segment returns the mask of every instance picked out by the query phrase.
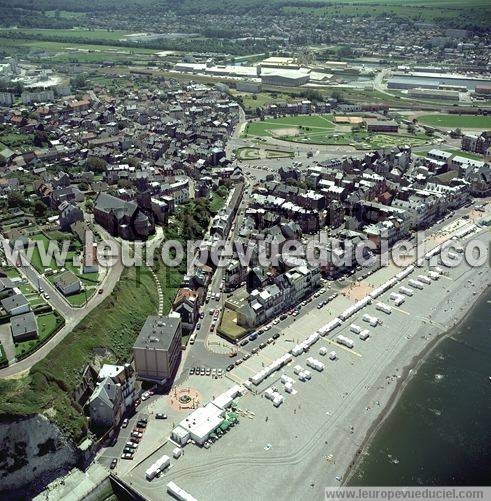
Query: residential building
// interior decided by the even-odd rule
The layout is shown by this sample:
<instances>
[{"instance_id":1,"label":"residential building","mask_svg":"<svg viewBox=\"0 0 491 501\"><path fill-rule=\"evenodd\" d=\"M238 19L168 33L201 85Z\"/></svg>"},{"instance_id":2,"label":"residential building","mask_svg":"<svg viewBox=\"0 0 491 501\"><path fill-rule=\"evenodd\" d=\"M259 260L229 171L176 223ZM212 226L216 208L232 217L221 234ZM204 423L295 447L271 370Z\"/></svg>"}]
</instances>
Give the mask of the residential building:
<instances>
[{"instance_id":1,"label":"residential building","mask_svg":"<svg viewBox=\"0 0 491 501\"><path fill-rule=\"evenodd\" d=\"M12 316L23 314L29 312L31 308L29 303L25 296L20 293L16 293L6 298L1 301L2 308L6 311L6 313Z\"/></svg>"},{"instance_id":2,"label":"residential building","mask_svg":"<svg viewBox=\"0 0 491 501\"><path fill-rule=\"evenodd\" d=\"M90 421L91 427L98 429L108 429L118 425L125 414L133 406L138 394L134 368L130 364L120 365L114 365L104 364L98 375L97 384L89 400Z\"/></svg>"},{"instance_id":3,"label":"residential building","mask_svg":"<svg viewBox=\"0 0 491 501\"><path fill-rule=\"evenodd\" d=\"M237 312L237 325L247 328L253 328L273 318L283 311L298 303L300 299L317 288L320 283L320 272L319 268L309 268L306 266L298 266L274 278L270 284L258 289L253 290L249 295L246 301L233 301L233 295L231 301L227 300L226 307ZM241 289L236 293L241 294Z\"/></svg>"},{"instance_id":4,"label":"residential building","mask_svg":"<svg viewBox=\"0 0 491 501\"><path fill-rule=\"evenodd\" d=\"M68 270L58 275L54 282L54 284L60 291L64 296L68 296L77 293L81 291L81 283L78 277L71 271Z\"/></svg>"},{"instance_id":5,"label":"residential building","mask_svg":"<svg viewBox=\"0 0 491 501\"><path fill-rule=\"evenodd\" d=\"M181 358L181 341L182 331L181 320L179 317L167 316L149 316L143 326L133 347L134 360L138 378L142 380L148 380L162 383L172 377L177 369Z\"/></svg>"},{"instance_id":6,"label":"residential building","mask_svg":"<svg viewBox=\"0 0 491 501\"><path fill-rule=\"evenodd\" d=\"M190 333L194 328L199 318L199 312L200 298L202 295L202 289L194 290L187 288L180 288L177 294L172 307L173 311L180 315L183 333Z\"/></svg>"},{"instance_id":7,"label":"residential building","mask_svg":"<svg viewBox=\"0 0 491 501\"><path fill-rule=\"evenodd\" d=\"M58 208L60 212L59 219L59 225L61 230L66 231L70 230L71 225L79 221L83 221L84 219L83 211L78 207L66 201L61 203Z\"/></svg>"},{"instance_id":8,"label":"residential building","mask_svg":"<svg viewBox=\"0 0 491 501\"><path fill-rule=\"evenodd\" d=\"M10 327L13 340L15 343L23 341L31 340L36 338L38 334L38 330L36 318L35 314L31 310L29 312L17 315L11 318Z\"/></svg>"}]
</instances>

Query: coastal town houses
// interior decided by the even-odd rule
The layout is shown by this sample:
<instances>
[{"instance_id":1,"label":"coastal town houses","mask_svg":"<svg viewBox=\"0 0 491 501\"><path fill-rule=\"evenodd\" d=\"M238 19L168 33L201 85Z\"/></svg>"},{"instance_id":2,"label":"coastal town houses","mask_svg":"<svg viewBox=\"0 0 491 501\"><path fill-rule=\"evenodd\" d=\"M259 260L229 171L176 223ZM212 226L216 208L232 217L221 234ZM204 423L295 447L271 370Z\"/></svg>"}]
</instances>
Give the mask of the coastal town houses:
<instances>
[{"instance_id":1,"label":"coastal town houses","mask_svg":"<svg viewBox=\"0 0 491 501\"><path fill-rule=\"evenodd\" d=\"M118 425L127 411L132 408L138 395L138 386L136 382L136 375L134 369L130 364L120 365L116 365L104 364L98 374L97 383L93 392L89 399L88 405L90 414L90 424L92 428L99 429L108 429Z\"/></svg>"}]
</instances>

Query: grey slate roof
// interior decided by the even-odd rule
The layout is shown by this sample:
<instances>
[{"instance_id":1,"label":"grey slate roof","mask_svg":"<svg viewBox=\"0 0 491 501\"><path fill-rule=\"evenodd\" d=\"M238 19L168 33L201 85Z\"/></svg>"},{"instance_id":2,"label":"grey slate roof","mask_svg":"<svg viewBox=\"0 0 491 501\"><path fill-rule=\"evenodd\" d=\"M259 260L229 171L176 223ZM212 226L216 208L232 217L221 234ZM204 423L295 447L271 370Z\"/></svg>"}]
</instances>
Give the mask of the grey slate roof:
<instances>
[{"instance_id":1,"label":"grey slate roof","mask_svg":"<svg viewBox=\"0 0 491 501\"><path fill-rule=\"evenodd\" d=\"M18 338L28 333L37 332L37 323L35 315L32 311L30 312L12 317L11 322L11 330L14 341Z\"/></svg>"}]
</instances>

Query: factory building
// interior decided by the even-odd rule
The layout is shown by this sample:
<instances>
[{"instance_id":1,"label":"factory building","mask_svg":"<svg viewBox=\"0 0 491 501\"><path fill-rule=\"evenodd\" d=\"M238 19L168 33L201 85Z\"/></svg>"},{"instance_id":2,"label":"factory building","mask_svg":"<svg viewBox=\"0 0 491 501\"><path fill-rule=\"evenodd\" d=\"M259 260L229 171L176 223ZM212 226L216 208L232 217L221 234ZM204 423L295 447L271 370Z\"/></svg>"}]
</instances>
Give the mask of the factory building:
<instances>
[{"instance_id":1,"label":"factory building","mask_svg":"<svg viewBox=\"0 0 491 501\"><path fill-rule=\"evenodd\" d=\"M295 70L283 70L280 72L268 74L261 74L261 80L262 84L269 85L282 86L295 87L303 85L309 82L311 76L307 73L303 73L299 71Z\"/></svg>"},{"instance_id":2,"label":"factory building","mask_svg":"<svg viewBox=\"0 0 491 501\"><path fill-rule=\"evenodd\" d=\"M434 99L438 99L454 101L459 101L459 92L457 91L437 89L414 88L408 91L408 96L412 98Z\"/></svg>"},{"instance_id":3,"label":"factory building","mask_svg":"<svg viewBox=\"0 0 491 501\"><path fill-rule=\"evenodd\" d=\"M261 83L252 81L245 80L243 81L238 81L236 85L236 87L237 91L251 93L257 93L261 92L262 88L262 87Z\"/></svg>"}]
</instances>

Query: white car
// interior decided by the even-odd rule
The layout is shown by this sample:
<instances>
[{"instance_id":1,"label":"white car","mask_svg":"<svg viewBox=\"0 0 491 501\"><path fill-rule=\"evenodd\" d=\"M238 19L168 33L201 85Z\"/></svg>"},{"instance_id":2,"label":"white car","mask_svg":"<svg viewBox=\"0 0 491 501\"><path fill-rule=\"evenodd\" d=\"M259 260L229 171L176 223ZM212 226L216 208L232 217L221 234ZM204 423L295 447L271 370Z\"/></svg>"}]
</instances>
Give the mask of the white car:
<instances>
[{"instance_id":1,"label":"white car","mask_svg":"<svg viewBox=\"0 0 491 501\"><path fill-rule=\"evenodd\" d=\"M150 396L149 392L144 392L141 397L142 401L143 401L149 398Z\"/></svg>"}]
</instances>

